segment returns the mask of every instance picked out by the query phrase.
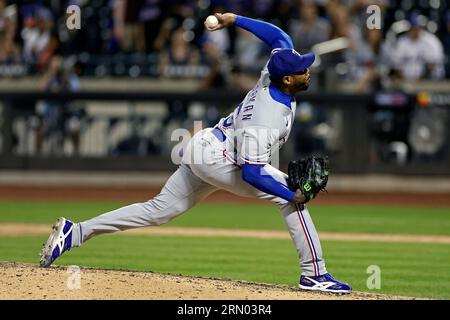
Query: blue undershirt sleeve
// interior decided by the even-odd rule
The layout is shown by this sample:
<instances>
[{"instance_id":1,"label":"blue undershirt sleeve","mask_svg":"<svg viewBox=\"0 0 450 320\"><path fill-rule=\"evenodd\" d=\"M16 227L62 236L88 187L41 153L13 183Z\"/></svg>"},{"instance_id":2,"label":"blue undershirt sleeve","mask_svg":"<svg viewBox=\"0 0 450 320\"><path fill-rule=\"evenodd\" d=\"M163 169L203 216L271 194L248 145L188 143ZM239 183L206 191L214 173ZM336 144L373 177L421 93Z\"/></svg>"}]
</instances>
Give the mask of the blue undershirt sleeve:
<instances>
[{"instance_id":1,"label":"blue undershirt sleeve","mask_svg":"<svg viewBox=\"0 0 450 320\"><path fill-rule=\"evenodd\" d=\"M290 202L296 194L288 188L288 187L274 179L270 174L264 174L263 170L264 166L261 166L249 164L242 164L242 176L243 180L250 184L259 190L264 192L270 194L277 196L286 200Z\"/></svg>"},{"instance_id":2,"label":"blue undershirt sleeve","mask_svg":"<svg viewBox=\"0 0 450 320\"><path fill-rule=\"evenodd\" d=\"M293 45L292 40L289 35L282 30L278 27L274 25L267 22L262 21L241 16L237 15L235 22L235 26L236 25L252 33L256 36L263 41L273 49L278 48L287 48L292 49Z\"/></svg>"}]
</instances>

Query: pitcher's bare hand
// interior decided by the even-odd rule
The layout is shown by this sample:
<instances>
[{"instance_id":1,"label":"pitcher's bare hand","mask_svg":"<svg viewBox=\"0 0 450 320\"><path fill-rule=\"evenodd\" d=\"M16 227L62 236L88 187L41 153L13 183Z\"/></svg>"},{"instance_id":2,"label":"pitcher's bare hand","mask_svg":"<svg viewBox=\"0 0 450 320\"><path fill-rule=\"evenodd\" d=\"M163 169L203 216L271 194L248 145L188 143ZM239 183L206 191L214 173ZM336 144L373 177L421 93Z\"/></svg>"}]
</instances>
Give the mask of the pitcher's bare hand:
<instances>
[{"instance_id":1,"label":"pitcher's bare hand","mask_svg":"<svg viewBox=\"0 0 450 320\"><path fill-rule=\"evenodd\" d=\"M300 190L301 189L297 189L295 193L295 195L291 202L296 204L299 203L303 203L305 202L306 198L302 193Z\"/></svg>"},{"instance_id":2,"label":"pitcher's bare hand","mask_svg":"<svg viewBox=\"0 0 450 320\"><path fill-rule=\"evenodd\" d=\"M230 13L225 13L223 14L219 13L215 13L214 15L218 20L219 21L218 25L213 28L209 28L206 26L206 22L204 22L204 24L207 30L212 31L220 30L221 29L232 26L234 23L236 19L236 14Z\"/></svg>"}]
</instances>

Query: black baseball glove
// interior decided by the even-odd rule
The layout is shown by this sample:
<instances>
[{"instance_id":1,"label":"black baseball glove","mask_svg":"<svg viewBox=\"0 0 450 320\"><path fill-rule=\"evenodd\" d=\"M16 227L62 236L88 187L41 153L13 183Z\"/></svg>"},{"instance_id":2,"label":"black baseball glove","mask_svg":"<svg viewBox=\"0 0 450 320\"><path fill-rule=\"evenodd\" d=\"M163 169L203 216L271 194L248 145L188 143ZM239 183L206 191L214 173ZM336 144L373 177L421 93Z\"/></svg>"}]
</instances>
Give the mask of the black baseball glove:
<instances>
[{"instance_id":1,"label":"black baseball glove","mask_svg":"<svg viewBox=\"0 0 450 320\"><path fill-rule=\"evenodd\" d=\"M287 181L289 189L295 192L298 188L306 198L305 203L315 198L316 195L321 191L326 191L325 187L327 185L329 173L328 158L326 157L316 157L312 156L298 161L291 161L288 166L288 177Z\"/></svg>"}]
</instances>

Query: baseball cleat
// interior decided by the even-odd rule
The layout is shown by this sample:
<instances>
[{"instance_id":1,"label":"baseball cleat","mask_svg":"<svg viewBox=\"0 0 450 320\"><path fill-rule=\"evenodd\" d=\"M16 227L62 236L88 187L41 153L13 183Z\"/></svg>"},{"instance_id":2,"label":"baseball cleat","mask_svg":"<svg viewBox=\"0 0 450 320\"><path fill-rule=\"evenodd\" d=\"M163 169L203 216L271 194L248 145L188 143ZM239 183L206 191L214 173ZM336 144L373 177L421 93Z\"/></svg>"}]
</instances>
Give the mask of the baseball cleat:
<instances>
[{"instance_id":1,"label":"baseball cleat","mask_svg":"<svg viewBox=\"0 0 450 320\"><path fill-rule=\"evenodd\" d=\"M62 217L57 219L55 223L52 227L52 230L50 235L40 254L40 267L49 267L58 257L62 255L65 251L70 250L72 242L72 238L73 222Z\"/></svg>"},{"instance_id":2,"label":"baseball cleat","mask_svg":"<svg viewBox=\"0 0 450 320\"><path fill-rule=\"evenodd\" d=\"M348 284L342 283L335 279L328 273L320 276L306 276L302 275L300 278L299 288L304 289L302 290L318 291L336 293L349 293L353 290Z\"/></svg>"}]
</instances>

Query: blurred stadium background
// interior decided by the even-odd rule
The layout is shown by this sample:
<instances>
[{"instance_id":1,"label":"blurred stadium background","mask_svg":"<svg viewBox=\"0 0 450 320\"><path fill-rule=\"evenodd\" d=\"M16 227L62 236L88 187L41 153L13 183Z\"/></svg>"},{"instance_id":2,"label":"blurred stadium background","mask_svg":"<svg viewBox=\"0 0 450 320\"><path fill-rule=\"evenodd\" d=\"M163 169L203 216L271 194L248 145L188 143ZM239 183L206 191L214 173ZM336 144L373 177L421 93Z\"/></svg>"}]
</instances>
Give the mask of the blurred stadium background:
<instances>
[{"instance_id":1,"label":"blurred stadium background","mask_svg":"<svg viewBox=\"0 0 450 320\"><path fill-rule=\"evenodd\" d=\"M289 145L282 150L282 162L312 153L325 153L331 155L334 173L450 174L448 118L450 75L450 12L446 1L435 0L375 1L353 0L331 1L285 0L247 1L118 1L12 1L0 0L0 97L2 116L0 142L0 168L28 170L38 169L153 170L172 170L175 166L169 160L173 147L180 141L170 138L175 127L193 130L194 121L202 121L203 127L213 125L233 108L253 85L269 55L269 49L255 37L234 28L212 33L204 30L204 17L214 12L231 11L277 24L291 35L298 51L315 51L319 58L312 69L313 85L307 93L298 96L297 119ZM382 29L369 30L365 24L370 15L365 11L371 3L381 8ZM81 14L81 29L68 30L66 8L73 4L79 5Z\"/></svg>"},{"instance_id":2,"label":"blurred stadium background","mask_svg":"<svg viewBox=\"0 0 450 320\"><path fill-rule=\"evenodd\" d=\"M202 127L211 126L235 107L254 84L269 55L269 48L247 32L234 28L211 33L204 30L203 21L211 13L229 11L274 23L290 34L299 52L314 51L318 58L312 69L312 85L306 93L299 94L296 120L289 141L281 151L281 169L285 168L289 160L313 154L325 154L330 157L332 173L328 195L321 196L312 205L319 205L312 213L320 231L406 234L447 236L444 243L398 247L383 245L372 249L388 264L400 256L405 265L391 264L394 284L385 292L449 298L448 251L450 192L450 58L450 7L445 0L196 0L175 1L165 0L18 1L0 0L0 199L0 222L5 223L50 223L59 215L73 214L73 218L85 219L118 206L121 201L144 201L157 191L177 166L171 159L179 153L179 136L173 134L176 129L196 130L195 121L201 121ZM263 229L284 228L280 224L263 222L273 214L260 207L234 207L235 213L226 212L220 202L238 199L213 197L215 204L203 205L174 226ZM331 241L325 247L357 252L360 256L342 258L336 250L327 250L337 273L357 282L356 289L365 290L365 266L378 262L359 259L372 247ZM35 261L38 245L32 253L28 246L37 239L24 238L23 247L8 248L7 238L3 238L0 260ZM68 30L66 8L71 5L80 6L81 29ZM369 5L378 5L381 13L381 29L368 30L366 23L370 15L366 10ZM112 255L108 261L92 261L91 266L128 267L131 259ZM226 276L262 281L294 281L282 271L283 279L266 270L268 278L225 274ZM164 271L171 269L152 267L151 257L134 268ZM438 283L412 285L426 272ZM398 269L410 271L402 284L395 284ZM196 259L186 273L204 275ZM116 200L91 206L74 200ZM427 255L428 266L414 264L421 254ZM222 275L211 262L209 275ZM352 259L360 262L358 272L350 268ZM163 258L171 250L158 243ZM291 274L296 277L295 260L292 258ZM327 202L347 207L326 207ZM265 217L253 225L263 210ZM95 256L95 246L85 251ZM253 212L247 217L241 217L242 211ZM104 245L115 236L97 242ZM65 203L55 203L47 200L73 201ZM385 207L393 201L397 202L396 207Z\"/></svg>"}]
</instances>

